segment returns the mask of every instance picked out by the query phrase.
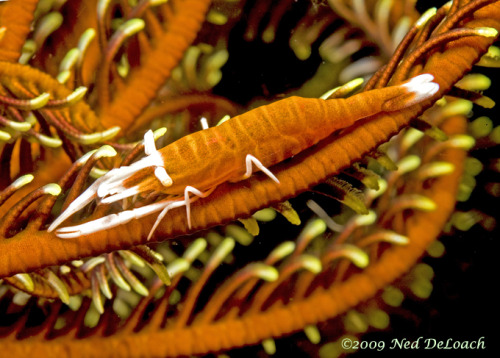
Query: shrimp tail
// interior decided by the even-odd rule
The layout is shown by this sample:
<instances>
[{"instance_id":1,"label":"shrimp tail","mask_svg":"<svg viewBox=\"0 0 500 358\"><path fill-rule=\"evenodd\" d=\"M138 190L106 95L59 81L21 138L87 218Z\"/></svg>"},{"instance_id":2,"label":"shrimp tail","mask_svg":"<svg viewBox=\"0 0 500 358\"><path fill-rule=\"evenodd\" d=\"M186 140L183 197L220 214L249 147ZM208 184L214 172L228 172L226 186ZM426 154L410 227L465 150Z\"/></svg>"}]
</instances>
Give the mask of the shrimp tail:
<instances>
[{"instance_id":1,"label":"shrimp tail","mask_svg":"<svg viewBox=\"0 0 500 358\"><path fill-rule=\"evenodd\" d=\"M412 78L399 86L406 89L403 94L387 100L382 106L382 110L385 112L389 112L398 111L409 107L428 99L438 92L439 88L438 84L431 81L435 78L431 74L425 73Z\"/></svg>"}]
</instances>

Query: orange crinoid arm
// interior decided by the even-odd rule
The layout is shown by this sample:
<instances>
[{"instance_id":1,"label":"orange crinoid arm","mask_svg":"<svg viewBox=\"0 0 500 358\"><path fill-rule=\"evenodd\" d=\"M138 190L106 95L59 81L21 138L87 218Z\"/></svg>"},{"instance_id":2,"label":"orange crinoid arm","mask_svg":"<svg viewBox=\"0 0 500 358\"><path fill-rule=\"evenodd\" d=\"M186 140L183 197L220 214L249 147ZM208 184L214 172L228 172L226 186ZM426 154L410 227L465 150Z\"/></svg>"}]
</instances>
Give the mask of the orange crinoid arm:
<instances>
[{"instance_id":1,"label":"orange crinoid arm","mask_svg":"<svg viewBox=\"0 0 500 358\"><path fill-rule=\"evenodd\" d=\"M28 34L31 30L31 23L34 17L33 15L39 0L27 0L25 1L9 1L1 6L0 7L0 60L15 62L19 59L22 47Z\"/></svg>"},{"instance_id":2,"label":"orange crinoid arm","mask_svg":"<svg viewBox=\"0 0 500 358\"><path fill-rule=\"evenodd\" d=\"M403 109L390 115L380 114L371 118L368 122L360 121L337 136L327 138L316 147L305 151L288 162L274 166L273 171L280 181L280 186L264 176L256 175L245 181L220 185L209 197L193 203L191 210L193 231L221 224L250 214L259 209L284 200L306 190L313 185L338 172L381 144L408 125L410 121L432 105L433 101L427 101L412 107ZM71 240L61 240L52 233L42 231L32 232L28 229L23 230L8 239L0 241L0 276L6 276L64 262L73 259L95 255L144 243L157 216L153 215L116 228ZM456 39L440 48L415 65L418 73L431 73L440 87L439 94L443 95L468 71L495 40L490 37L475 36ZM162 240L189 233L184 210L172 210L165 217L158 229L155 237ZM471 17L466 17L465 28L486 27L500 29L500 3L496 2L474 12Z\"/></svg>"},{"instance_id":3,"label":"orange crinoid arm","mask_svg":"<svg viewBox=\"0 0 500 358\"><path fill-rule=\"evenodd\" d=\"M193 41L200 28L211 1L207 0L187 0L183 1L174 1L173 5L175 9L174 15L169 23L166 31L159 36L152 51L146 56L143 66L133 71L125 89L104 108L101 114L102 123L106 127L117 125L121 126L124 131L133 124L133 120L151 103L160 88L169 77L173 68L177 65L187 48Z\"/></svg>"},{"instance_id":4,"label":"orange crinoid arm","mask_svg":"<svg viewBox=\"0 0 500 358\"><path fill-rule=\"evenodd\" d=\"M442 152L440 158L455 165L453 174L439 177L430 189L422 190L421 194L439 204L440 210L431 213L418 211L404 225L404 231L410 239L408 245L396 246L386 251L378 261L359 273L352 275L348 280L323 288L317 289L306 298L294 300L286 304L277 304L265 310L253 312L234 318L223 318L213 322L195 322L176 327L171 324L165 328L155 327L152 322L148 328L133 333L129 325L111 335L105 335L98 332L81 339L75 339L71 333L50 339L28 338L17 340L14 334L2 340L2 347L14 356L24 356L32 354L43 356L72 357L169 357L202 354L255 344L271 337L278 337L298 331L309 325L334 317L371 297L381 288L389 284L406 271L420 256L422 252L441 230L443 224L452 210L466 152L461 149L448 149ZM443 128L448 135L464 133L466 125L465 118L455 116L445 123Z\"/></svg>"},{"instance_id":5,"label":"orange crinoid arm","mask_svg":"<svg viewBox=\"0 0 500 358\"><path fill-rule=\"evenodd\" d=\"M467 149L473 140L467 132L466 109L449 115L459 101L454 96L469 98L480 94L451 87L468 70L493 40L493 29L471 30L477 26L500 26L498 1L462 0L448 3L424 24L409 31L414 35L366 86L371 89L387 89L421 73L432 73L445 97L426 111L435 98L413 107L402 106L389 116L381 113L364 119L282 163L269 167L281 180L277 185L260 172L234 184L222 184L213 194L194 203L193 222L197 230L245 216L255 210L293 196L324 180L325 184L311 188L313 192L347 176L358 177L375 155L382 164L375 147L409 124L410 119L425 110L411 125L424 130L431 124L442 130L449 138L434 128L425 132L440 137L439 141L409 128L383 146L400 169L380 172L380 191L367 190L363 200L371 215L349 214L350 209L341 209L347 216L339 232L329 213L337 208L328 200L326 215L308 205L315 215L299 231L279 218L263 226L261 235L246 247L236 242L238 225L228 224L199 234L207 239L186 237L159 244L122 249L143 241L156 217L143 217L105 232L64 240L46 232L53 220L91 184L101 168L110 168L110 162L98 158L123 152L121 167L136 163L137 153L151 153L152 145L123 146L124 141L103 147L70 164L63 150L38 160L41 168L35 172L34 181L45 174L58 182L63 194L56 198L54 183L40 188L42 182L26 184L27 175L18 179L15 168L7 179L13 185L0 193L0 271L14 276L4 278L0 296L0 347L11 356L98 357L156 357L216 354L253 344L248 350L256 352L259 342L270 356L275 338L280 351L285 342L281 337L293 334L294 353L303 349L311 356L330 356L333 345L339 345L345 334L363 335L346 324L354 312L363 321L374 309L401 312L406 305L388 310L383 292L390 288L419 295L407 282L418 275L429 287L429 270L423 274L416 262L446 228L462 185L461 176L468 173ZM167 197L152 195L118 203L90 205L65 224L105 218L109 213L157 202ZM157 241L188 233L185 210L171 210L161 225ZM154 1L101 1L116 15L133 3L146 7ZM2 180L13 142L7 142L0 156ZM306 193L290 201L303 220L303 200L316 194ZM162 7L161 20L171 19L171 10L189 2L168 0L175 7ZM294 0L256 1L260 6L287 7ZM382 2L356 2L352 10L364 16L363 7ZM151 276L151 270L137 270L140 262L147 262L157 275ZM234 2L213 1L215 11ZM303 341L303 329L312 343L319 338L318 346ZM70 262L64 260L96 254L100 255ZM18 274L10 268L34 271L29 274ZM19 158L27 160L26 142ZM289 203L274 205L284 213ZM73 159L96 146L84 147ZM9 91L3 98L5 103L12 103ZM408 170L412 159L421 164ZM147 45L142 34L138 34L138 42ZM339 97L348 90L346 86L336 93ZM253 220L242 220L250 229ZM194 121L198 114L191 113L188 119ZM60 266L41 267L64 261ZM132 38L131 53L137 52ZM97 310L101 316L91 322ZM65 159L66 171L59 165ZM351 10L346 0L345 13ZM483 64L492 58L485 55ZM165 258L165 266L157 254ZM406 103L397 101L389 106Z\"/></svg>"}]
</instances>

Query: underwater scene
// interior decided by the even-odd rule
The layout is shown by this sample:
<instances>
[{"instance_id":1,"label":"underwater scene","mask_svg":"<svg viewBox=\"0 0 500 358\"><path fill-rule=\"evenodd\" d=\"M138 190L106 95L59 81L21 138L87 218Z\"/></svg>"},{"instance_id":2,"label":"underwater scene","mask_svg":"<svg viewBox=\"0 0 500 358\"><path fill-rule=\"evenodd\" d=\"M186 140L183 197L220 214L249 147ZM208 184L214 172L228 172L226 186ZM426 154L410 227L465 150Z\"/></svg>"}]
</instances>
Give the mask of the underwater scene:
<instances>
[{"instance_id":1,"label":"underwater scene","mask_svg":"<svg viewBox=\"0 0 500 358\"><path fill-rule=\"evenodd\" d=\"M496 101L500 101L500 49L497 42L500 29L500 0L421 1L391 0L0 0L0 355L7 357L402 357L499 356L494 327L500 315L494 293L500 188L500 131Z\"/></svg>"}]
</instances>

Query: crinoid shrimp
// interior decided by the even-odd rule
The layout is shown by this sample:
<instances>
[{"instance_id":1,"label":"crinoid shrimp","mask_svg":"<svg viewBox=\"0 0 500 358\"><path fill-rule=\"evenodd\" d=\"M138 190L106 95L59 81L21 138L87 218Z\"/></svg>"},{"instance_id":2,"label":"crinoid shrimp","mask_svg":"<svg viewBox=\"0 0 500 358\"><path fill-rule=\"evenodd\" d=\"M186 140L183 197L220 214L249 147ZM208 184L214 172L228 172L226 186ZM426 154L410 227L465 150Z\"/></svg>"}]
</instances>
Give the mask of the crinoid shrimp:
<instances>
[{"instance_id":1,"label":"crinoid shrimp","mask_svg":"<svg viewBox=\"0 0 500 358\"><path fill-rule=\"evenodd\" d=\"M167 198L157 202L106 216L80 225L58 229L55 234L62 238L72 238L111 228L142 217L161 211L149 235L148 240L168 210L186 206L188 226L191 228L190 205L194 200L208 196L219 185L227 181L235 182L247 179L256 171L262 172L280 185L279 181L269 168L317 143L337 130L348 127L358 120L383 112L394 112L416 104L433 96L439 90L439 85L433 82L433 75L422 74L398 85L364 92L345 99L333 99L327 100L292 97L260 107L233 118L220 125L190 134L158 150L155 146L153 133L149 131L144 135L145 157L130 165L113 169L98 179L70 205L49 227L47 231L53 231L67 219L95 199L100 199L101 203L111 203L137 195L147 195L153 193L164 194Z\"/></svg>"}]
</instances>

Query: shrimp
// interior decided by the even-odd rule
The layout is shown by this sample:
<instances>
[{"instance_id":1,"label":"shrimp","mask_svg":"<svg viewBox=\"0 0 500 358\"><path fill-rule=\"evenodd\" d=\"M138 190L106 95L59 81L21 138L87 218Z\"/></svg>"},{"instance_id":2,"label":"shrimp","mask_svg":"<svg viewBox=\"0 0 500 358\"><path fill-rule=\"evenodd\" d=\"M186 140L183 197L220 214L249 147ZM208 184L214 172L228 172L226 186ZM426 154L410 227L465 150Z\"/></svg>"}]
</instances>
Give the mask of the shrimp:
<instances>
[{"instance_id":1,"label":"shrimp","mask_svg":"<svg viewBox=\"0 0 500 358\"><path fill-rule=\"evenodd\" d=\"M72 238L111 228L148 215L161 211L148 237L148 241L168 210L186 206L188 228L191 228L190 205L194 200L208 196L219 185L225 182L237 182L248 178L257 170L268 176L279 185L279 179L271 172L270 167L307 149L338 130L348 127L357 121L382 112L395 112L421 102L433 96L439 90L439 85L433 82L433 75L422 74L398 85L365 92L346 98L328 100L292 97L257 108L231 119L216 127L209 128L190 134L160 149L156 149L152 131L148 131L144 137L145 157L130 165L113 169L97 180L73 202L67 208L48 228L49 232L53 231L67 219L95 199L100 199L103 204L111 203L137 195L156 193L166 194L168 198L148 205L109 215L80 225L58 229L55 234L62 238Z\"/></svg>"}]
</instances>

